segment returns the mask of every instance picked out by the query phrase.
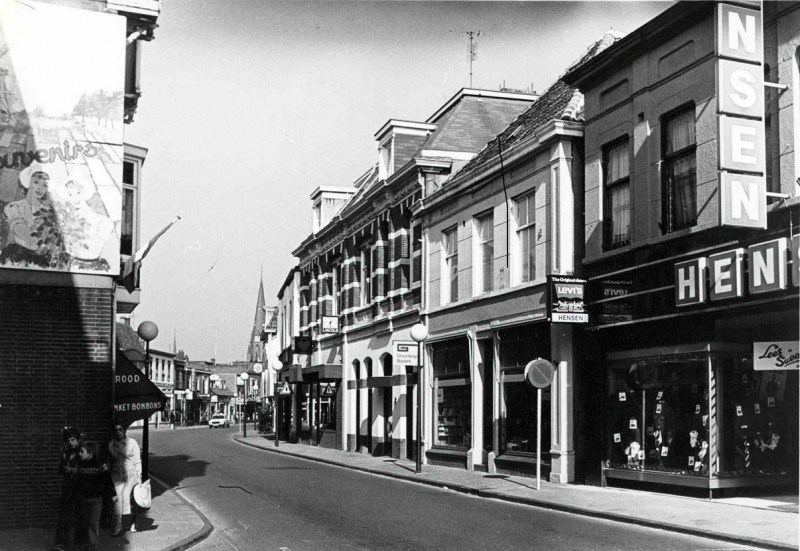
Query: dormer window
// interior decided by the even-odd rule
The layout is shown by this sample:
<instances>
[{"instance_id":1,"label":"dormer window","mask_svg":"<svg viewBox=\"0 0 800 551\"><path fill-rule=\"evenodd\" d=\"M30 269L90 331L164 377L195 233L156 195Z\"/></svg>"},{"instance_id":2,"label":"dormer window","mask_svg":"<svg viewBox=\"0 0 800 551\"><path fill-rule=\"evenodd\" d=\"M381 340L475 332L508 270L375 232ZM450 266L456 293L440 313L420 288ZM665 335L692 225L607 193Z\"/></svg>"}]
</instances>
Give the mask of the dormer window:
<instances>
[{"instance_id":1,"label":"dormer window","mask_svg":"<svg viewBox=\"0 0 800 551\"><path fill-rule=\"evenodd\" d=\"M394 171L393 139L391 137L381 144L379 148L379 179L384 180L390 176Z\"/></svg>"}]
</instances>

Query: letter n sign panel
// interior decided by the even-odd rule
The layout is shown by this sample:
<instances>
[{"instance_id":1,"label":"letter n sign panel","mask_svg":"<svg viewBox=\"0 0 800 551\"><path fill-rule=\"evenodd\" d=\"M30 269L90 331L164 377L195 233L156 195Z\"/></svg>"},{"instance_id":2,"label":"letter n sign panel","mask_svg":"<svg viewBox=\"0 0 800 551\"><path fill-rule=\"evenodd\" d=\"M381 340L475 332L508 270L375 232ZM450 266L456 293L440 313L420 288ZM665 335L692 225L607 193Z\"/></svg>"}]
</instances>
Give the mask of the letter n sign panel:
<instances>
[{"instance_id":1,"label":"letter n sign panel","mask_svg":"<svg viewBox=\"0 0 800 551\"><path fill-rule=\"evenodd\" d=\"M767 229L766 198L766 184L764 176L758 176L721 172L719 176L720 196L720 211L721 224L725 226L731 226Z\"/></svg>"}]
</instances>

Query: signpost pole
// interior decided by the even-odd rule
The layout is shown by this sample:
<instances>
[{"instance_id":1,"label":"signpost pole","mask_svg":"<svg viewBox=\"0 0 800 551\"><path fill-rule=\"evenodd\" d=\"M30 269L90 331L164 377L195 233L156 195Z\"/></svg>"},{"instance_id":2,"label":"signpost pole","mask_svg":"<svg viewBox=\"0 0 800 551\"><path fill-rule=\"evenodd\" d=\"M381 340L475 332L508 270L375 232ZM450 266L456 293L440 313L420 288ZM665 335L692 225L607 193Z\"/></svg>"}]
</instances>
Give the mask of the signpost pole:
<instances>
[{"instance_id":1,"label":"signpost pole","mask_svg":"<svg viewBox=\"0 0 800 551\"><path fill-rule=\"evenodd\" d=\"M149 417L145 417L144 421L142 439L142 451L143 451L141 460L142 466L142 482L143 482L149 479ZM146 372L149 373L150 357L149 351L150 342L146 341L145 365Z\"/></svg>"},{"instance_id":2,"label":"signpost pole","mask_svg":"<svg viewBox=\"0 0 800 551\"><path fill-rule=\"evenodd\" d=\"M541 412L542 390L541 388L537 388L537 447L536 454L537 452L536 475L536 488L538 492L540 490L541 472Z\"/></svg>"}]
</instances>

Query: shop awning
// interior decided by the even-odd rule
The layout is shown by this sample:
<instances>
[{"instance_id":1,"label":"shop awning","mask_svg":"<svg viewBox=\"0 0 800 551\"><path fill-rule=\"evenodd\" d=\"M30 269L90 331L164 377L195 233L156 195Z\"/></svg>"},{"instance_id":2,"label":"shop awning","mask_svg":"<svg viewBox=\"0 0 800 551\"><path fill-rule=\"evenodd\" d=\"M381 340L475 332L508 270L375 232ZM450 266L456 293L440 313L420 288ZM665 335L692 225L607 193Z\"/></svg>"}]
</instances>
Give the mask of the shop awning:
<instances>
[{"instance_id":1,"label":"shop awning","mask_svg":"<svg viewBox=\"0 0 800 551\"><path fill-rule=\"evenodd\" d=\"M164 410L167 399L158 387L149 380L147 376L143 373L123 353L117 353L117 359L114 391L115 401L114 406L115 418L126 427L137 420L149 418L153 413Z\"/></svg>"},{"instance_id":2,"label":"shop awning","mask_svg":"<svg viewBox=\"0 0 800 551\"><path fill-rule=\"evenodd\" d=\"M341 380L342 376L342 364L319 364L303 369L302 373L304 381L315 380L325 380L330 381Z\"/></svg>"}]
</instances>

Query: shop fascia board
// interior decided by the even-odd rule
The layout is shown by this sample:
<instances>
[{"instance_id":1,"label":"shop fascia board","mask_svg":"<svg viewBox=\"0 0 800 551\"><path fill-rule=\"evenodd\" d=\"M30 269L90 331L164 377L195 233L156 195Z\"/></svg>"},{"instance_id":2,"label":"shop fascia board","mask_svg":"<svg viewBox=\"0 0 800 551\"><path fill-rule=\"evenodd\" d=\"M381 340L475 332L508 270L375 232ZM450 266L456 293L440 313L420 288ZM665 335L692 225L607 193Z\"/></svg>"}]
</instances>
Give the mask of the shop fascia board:
<instances>
[{"instance_id":1,"label":"shop fascia board","mask_svg":"<svg viewBox=\"0 0 800 551\"><path fill-rule=\"evenodd\" d=\"M524 142L513 144L504 152L503 161L501 165L499 154L495 156L489 164L480 172L450 187L446 181L441 190L428 198L423 197L418 208L414 210L414 215L425 215L442 204L451 201L456 197L488 183L500 173L501 169L508 171L511 166L519 163L529 156L533 156L541 149L550 145L552 141L560 137L577 138L582 138L584 134L582 123L559 120L553 120L539 127L530 138Z\"/></svg>"}]
</instances>

